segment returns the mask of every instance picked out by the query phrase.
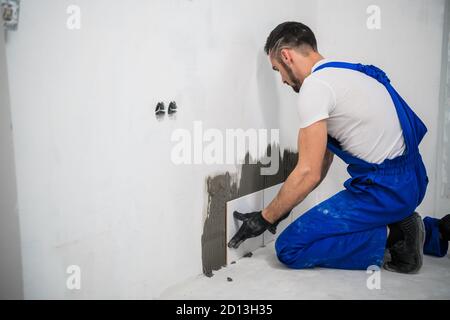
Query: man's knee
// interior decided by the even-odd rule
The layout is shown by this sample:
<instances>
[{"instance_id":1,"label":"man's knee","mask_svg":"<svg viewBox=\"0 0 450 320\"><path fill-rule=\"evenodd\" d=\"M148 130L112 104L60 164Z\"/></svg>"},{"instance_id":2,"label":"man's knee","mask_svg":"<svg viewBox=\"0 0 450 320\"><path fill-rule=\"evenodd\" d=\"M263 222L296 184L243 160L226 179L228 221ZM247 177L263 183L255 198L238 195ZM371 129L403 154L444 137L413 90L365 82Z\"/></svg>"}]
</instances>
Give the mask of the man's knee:
<instances>
[{"instance_id":1,"label":"man's knee","mask_svg":"<svg viewBox=\"0 0 450 320\"><path fill-rule=\"evenodd\" d=\"M303 246L290 237L290 234L286 228L275 241L275 249L278 260L282 263L291 268L303 268L308 266L303 266L303 262L301 261L302 257L302 251L304 250L304 246Z\"/></svg>"}]
</instances>

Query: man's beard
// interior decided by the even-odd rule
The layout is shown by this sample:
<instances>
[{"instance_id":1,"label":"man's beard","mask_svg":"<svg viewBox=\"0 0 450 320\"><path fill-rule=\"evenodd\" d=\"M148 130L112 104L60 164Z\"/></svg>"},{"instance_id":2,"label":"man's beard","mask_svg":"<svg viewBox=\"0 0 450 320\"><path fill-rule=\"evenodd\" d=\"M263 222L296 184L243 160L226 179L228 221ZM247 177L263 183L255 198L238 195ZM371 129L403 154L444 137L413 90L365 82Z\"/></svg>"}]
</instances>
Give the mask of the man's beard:
<instances>
[{"instance_id":1,"label":"man's beard","mask_svg":"<svg viewBox=\"0 0 450 320\"><path fill-rule=\"evenodd\" d=\"M295 77L292 71L288 66L287 68L287 72L291 83L293 83L293 85L291 85L292 89L297 93L299 93L301 85L300 81Z\"/></svg>"},{"instance_id":2,"label":"man's beard","mask_svg":"<svg viewBox=\"0 0 450 320\"><path fill-rule=\"evenodd\" d=\"M299 93L301 85L299 84L295 84L297 85L291 86L294 91L294 92Z\"/></svg>"},{"instance_id":3,"label":"man's beard","mask_svg":"<svg viewBox=\"0 0 450 320\"><path fill-rule=\"evenodd\" d=\"M297 79L293 73L292 69L286 64L282 61L281 62L281 63L286 70L287 73L290 81L294 85L290 85L295 92L298 93L299 93L301 86L301 82Z\"/></svg>"}]
</instances>

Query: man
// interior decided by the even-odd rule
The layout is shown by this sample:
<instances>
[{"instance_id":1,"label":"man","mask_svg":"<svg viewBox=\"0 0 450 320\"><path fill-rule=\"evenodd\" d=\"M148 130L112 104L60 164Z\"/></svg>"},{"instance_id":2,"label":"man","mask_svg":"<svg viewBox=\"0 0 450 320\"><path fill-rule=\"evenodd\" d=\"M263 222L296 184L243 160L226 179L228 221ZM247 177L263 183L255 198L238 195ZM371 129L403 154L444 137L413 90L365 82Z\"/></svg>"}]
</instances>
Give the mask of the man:
<instances>
[{"instance_id":1,"label":"man","mask_svg":"<svg viewBox=\"0 0 450 320\"><path fill-rule=\"evenodd\" d=\"M243 221L241 228L229 243L229 247L236 248L248 238L257 236L268 230L274 233L278 223L289 215L292 209L320 184L326 175L335 154L347 163L350 177L344 184L345 189L306 212L287 227L276 240L275 247L279 260L290 268L326 267L348 269L365 269L372 265L384 266L388 270L404 273L417 273L422 265L425 236L425 225L414 209L423 201L428 183L428 178L418 147L428 129L394 89L385 73L376 67L328 60L318 52L315 36L309 27L299 22L286 22L277 26L269 35L265 47L273 69L280 73L282 82L288 85L298 94L298 108L301 122L298 137L299 161L272 202L262 211L244 214L235 211L235 217ZM430 231L429 252L442 251L443 242L438 220L430 220L427 227ZM390 259L385 261L385 249L390 251Z\"/></svg>"}]
</instances>

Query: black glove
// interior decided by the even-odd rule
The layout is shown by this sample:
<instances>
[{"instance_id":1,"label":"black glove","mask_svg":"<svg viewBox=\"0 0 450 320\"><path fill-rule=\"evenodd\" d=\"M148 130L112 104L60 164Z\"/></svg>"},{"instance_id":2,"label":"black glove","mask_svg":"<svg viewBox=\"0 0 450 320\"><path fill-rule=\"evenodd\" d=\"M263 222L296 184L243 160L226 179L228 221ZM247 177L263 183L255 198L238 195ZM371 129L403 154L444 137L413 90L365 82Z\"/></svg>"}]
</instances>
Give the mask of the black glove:
<instances>
[{"instance_id":1,"label":"black glove","mask_svg":"<svg viewBox=\"0 0 450 320\"><path fill-rule=\"evenodd\" d=\"M275 235L277 225L283 220L289 216L290 212L284 215L276 222L272 224L265 220L262 215L262 211L258 211L245 214L241 213L235 210L233 214L236 219L243 221L242 225L238 231L228 243L228 247L236 249L239 247L242 242L249 238L260 236L264 231L268 230Z\"/></svg>"},{"instance_id":2,"label":"black glove","mask_svg":"<svg viewBox=\"0 0 450 320\"><path fill-rule=\"evenodd\" d=\"M267 229L273 234L276 234L276 229L278 225L281 221L285 219L290 215L291 211L289 211L289 212L285 214L280 218L273 224Z\"/></svg>"}]
</instances>

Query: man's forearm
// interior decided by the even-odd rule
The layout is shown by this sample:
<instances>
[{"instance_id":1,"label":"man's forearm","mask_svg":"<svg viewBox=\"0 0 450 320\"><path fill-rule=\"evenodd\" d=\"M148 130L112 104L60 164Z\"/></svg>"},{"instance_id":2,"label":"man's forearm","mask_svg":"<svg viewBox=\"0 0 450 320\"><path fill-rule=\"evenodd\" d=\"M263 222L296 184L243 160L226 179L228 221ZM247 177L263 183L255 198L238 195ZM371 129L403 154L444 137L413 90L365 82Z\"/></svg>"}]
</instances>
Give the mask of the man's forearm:
<instances>
[{"instance_id":1,"label":"man's forearm","mask_svg":"<svg viewBox=\"0 0 450 320\"><path fill-rule=\"evenodd\" d=\"M309 193L320 183L321 179L320 175L304 170L294 170L288 177L282 186L276 197L272 201L262 212L263 217L269 222L272 223L276 222L280 217L290 211L299 203L304 200Z\"/></svg>"},{"instance_id":2,"label":"man's forearm","mask_svg":"<svg viewBox=\"0 0 450 320\"><path fill-rule=\"evenodd\" d=\"M326 176L333 161L334 154L331 152L327 150L327 151L324 158L322 169L321 177L319 183L316 185L320 185L320 184Z\"/></svg>"}]
</instances>

